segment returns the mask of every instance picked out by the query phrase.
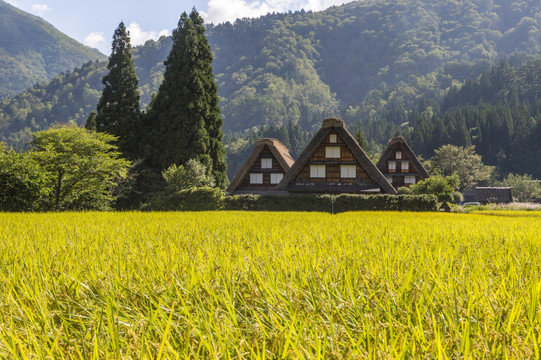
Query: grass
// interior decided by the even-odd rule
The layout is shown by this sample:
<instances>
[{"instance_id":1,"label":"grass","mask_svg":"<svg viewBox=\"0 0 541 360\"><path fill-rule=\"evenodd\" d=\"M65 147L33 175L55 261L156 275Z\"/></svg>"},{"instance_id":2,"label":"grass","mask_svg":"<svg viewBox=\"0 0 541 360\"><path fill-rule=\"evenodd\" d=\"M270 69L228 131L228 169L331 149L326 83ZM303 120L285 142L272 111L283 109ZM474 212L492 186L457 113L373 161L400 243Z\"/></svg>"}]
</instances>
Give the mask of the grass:
<instances>
[{"instance_id":1,"label":"grass","mask_svg":"<svg viewBox=\"0 0 541 360\"><path fill-rule=\"evenodd\" d=\"M319 359L362 358L539 358L541 271L541 217L502 216L498 213L460 214L371 212L338 214L300 213L203 212L199 213L108 213L0 214L0 358L310 358Z\"/></svg>"}]
</instances>

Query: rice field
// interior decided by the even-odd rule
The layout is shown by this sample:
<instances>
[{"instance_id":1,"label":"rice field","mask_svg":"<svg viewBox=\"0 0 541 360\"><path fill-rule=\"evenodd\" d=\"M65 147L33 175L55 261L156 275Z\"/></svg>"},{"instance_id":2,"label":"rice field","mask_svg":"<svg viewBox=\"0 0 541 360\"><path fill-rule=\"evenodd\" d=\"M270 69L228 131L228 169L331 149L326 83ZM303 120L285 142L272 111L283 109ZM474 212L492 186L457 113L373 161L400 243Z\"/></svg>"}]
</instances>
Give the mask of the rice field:
<instances>
[{"instance_id":1,"label":"rice field","mask_svg":"<svg viewBox=\"0 0 541 360\"><path fill-rule=\"evenodd\" d=\"M0 358L100 359L245 358L251 359L298 358L316 359L465 358L539 358L541 335L541 212L503 212L460 214L368 212L344 214L221 212L179 213L90 213L0 214Z\"/></svg>"}]
</instances>

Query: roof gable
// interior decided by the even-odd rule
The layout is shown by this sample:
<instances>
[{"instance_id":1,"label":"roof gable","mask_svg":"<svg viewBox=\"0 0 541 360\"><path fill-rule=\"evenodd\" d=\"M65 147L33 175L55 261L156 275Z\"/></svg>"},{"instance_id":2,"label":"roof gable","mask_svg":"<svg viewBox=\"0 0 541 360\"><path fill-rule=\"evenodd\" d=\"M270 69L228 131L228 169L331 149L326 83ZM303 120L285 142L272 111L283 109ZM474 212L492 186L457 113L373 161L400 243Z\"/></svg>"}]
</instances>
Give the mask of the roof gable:
<instances>
[{"instance_id":1,"label":"roof gable","mask_svg":"<svg viewBox=\"0 0 541 360\"><path fill-rule=\"evenodd\" d=\"M342 119L324 119L321 129L316 134L292 167L286 174L278 186L281 190L313 192L361 192L370 191L379 188L385 193L396 194L396 190L376 167L346 128ZM310 166L320 164L325 165L325 176L323 180L308 176ZM356 165L355 174L347 179L342 178L341 171L341 165ZM340 147L338 159L328 158L325 152L325 147ZM329 135L336 135L336 143L331 143Z\"/></svg>"},{"instance_id":2,"label":"roof gable","mask_svg":"<svg viewBox=\"0 0 541 360\"><path fill-rule=\"evenodd\" d=\"M291 156L286 146L276 139L272 138L261 138L257 140L257 144L243 165L232 180L225 192L231 193L238 189L242 184L243 180L247 177L254 167L262 157L269 157L275 160L285 175L294 163L294 160Z\"/></svg>"},{"instance_id":3,"label":"roof gable","mask_svg":"<svg viewBox=\"0 0 541 360\"><path fill-rule=\"evenodd\" d=\"M398 137L394 137L390 139L377 164L377 168L383 173L386 162L391 159L394 159L394 155L397 150L402 151L403 155L402 154L403 160L408 160L412 163L414 171L409 171L412 175L416 174L422 179L428 178L429 174L428 173L406 141L404 137L400 136Z\"/></svg>"}]
</instances>

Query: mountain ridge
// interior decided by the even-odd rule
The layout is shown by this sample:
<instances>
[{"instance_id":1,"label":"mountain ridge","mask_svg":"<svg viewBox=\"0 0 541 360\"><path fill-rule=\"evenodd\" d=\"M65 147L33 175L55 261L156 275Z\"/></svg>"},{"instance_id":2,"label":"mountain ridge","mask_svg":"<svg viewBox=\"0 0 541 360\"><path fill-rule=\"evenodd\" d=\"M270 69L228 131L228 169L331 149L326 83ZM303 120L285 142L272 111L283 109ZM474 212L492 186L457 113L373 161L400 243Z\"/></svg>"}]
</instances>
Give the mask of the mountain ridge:
<instances>
[{"instance_id":1,"label":"mountain ridge","mask_svg":"<svg viewBox=\"0 0 541 360\"><path fill-rule=\"evenodd\" d=\"M0 98L18 94L36 83L50 80L65 70L71 70L90 60L104 60L105 56L97 50L85 46L61 32L40 17L28 13L0 0Z\"/></svg>"},{"instance_id":2,"label":"mountain ridge","mask_svg":"<svg viewBox=\"0 0 541 360\"><path fill-rule=\"evenodd\" d=\"M230 23L207 26L207 33L214 55L214 71L219 89L225 132L241 135L261 128L291 124L299 125L307 131L317 128L322 118L329 116L340 116L350 124L364 122L385 111L404 112L423 98L438 99L449 89L479 75L496 64L501 58L512 57L519 63L540 55L541 47L541 3L533 1L481 0L395 0L367 0L333 7L321 12L300 11L286 14L269 14L256 19L243 19ZM106 65L103 61L67 74L48 84L37 85L27 91L0 104L0 139L20 144L28 134L51 123L72 120L81 125L97 101L101 87L100 81ZM170 38L165 37L133 48L134 58L144 105L148 104L161 81L164 60L170 47ZM74 98L86 99L84 103L75 102ZM74 73L85 74L78 80ZM29 104L39 104L39 111Z\"/></svg>"}]
</instances>

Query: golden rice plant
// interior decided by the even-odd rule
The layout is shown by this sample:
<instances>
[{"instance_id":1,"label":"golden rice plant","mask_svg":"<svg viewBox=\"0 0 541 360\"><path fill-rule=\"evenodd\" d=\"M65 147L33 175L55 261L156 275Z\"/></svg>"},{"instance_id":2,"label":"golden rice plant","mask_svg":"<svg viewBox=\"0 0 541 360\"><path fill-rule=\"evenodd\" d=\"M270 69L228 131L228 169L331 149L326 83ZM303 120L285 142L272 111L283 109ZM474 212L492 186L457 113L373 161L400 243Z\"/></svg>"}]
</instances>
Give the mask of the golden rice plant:
<instances>
[{"instance_id":1,"label":"golden rice plant","mask_svg":"<svg viewBox=\"0 0 541 360\"><path fill-rule=\"evenodd\" d=\"M440 358L539 358L541 273L541 212L457 214L380 212L347 213L336 215L317 213L209 212L187 213L88 213L0 214L0 358L100 359L111 358L159 359L230 358L268 359L283 358L331 359Z\"/></svg>"}]
</instances>

